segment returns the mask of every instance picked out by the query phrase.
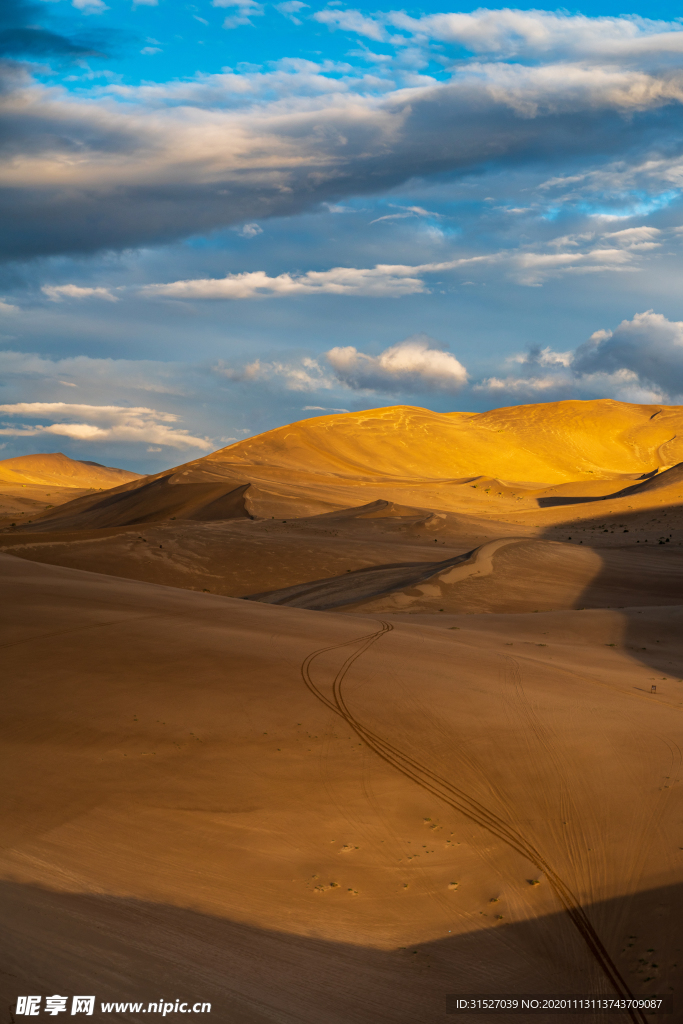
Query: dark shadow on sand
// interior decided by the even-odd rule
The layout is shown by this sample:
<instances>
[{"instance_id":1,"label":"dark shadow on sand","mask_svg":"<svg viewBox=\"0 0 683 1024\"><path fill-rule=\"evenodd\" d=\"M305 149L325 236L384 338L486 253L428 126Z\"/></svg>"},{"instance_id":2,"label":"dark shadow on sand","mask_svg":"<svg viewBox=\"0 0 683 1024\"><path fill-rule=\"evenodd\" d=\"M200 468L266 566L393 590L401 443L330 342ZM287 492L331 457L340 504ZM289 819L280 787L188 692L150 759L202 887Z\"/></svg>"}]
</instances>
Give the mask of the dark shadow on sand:
<instances>
[{"instance_id":1,"label":"dark shadow on sand","mask_svg":"<svg viewBox=\"0 0 683 1024\"><path fill-rule=\"evenodd\" d=\"M259 928L188 909L110 896L65 894L5 881L0 886L4 923L0 944L0 1023L11 1022L17 995L95 994L99 1004L93 1020L149 1022L149 1013L101 1014L99 1001L210 1001L212 1013L199 1019L225 1024L424 1024L457 1019L445 1014L446 994L582 993L611 994L607 983L563 912L516 923L496 920L495 913L506 913L505 903L485 904L480 927L469 933L399 949L383 950ZM683 886L672 886L600 903L585 908L634 994L671 993L681 972L671 964L680 962ZM456 1018L481 1024L487 1021L548 1022L549 1015L481 1015ZM627 1014L606 1017L563 1015L561 1020L628 1022ZM681 1017L659 1017L663 1024Z\"/></svg>"}]
</instances>

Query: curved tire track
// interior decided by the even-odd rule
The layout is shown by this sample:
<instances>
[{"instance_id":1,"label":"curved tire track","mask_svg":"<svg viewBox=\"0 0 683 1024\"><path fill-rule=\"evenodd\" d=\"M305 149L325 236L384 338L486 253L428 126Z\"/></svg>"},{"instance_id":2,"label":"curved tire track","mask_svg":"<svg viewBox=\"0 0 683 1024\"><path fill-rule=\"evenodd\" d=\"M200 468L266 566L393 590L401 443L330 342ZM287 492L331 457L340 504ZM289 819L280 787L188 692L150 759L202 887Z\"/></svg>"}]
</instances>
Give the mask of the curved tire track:
<instances>
[{"instance_id":1,"label":"curved tire track","mask_svg":"<svg viewBox=\"0 0 683 1024\"><path fill-rule=\"evenodd\" d=\"M382 620L380 630L314 651L302 663L301 672L304 683L313 695L331 711L342 718L371 749L388 764L425 790L491 833L526 858L545 874L550 885L588 949L619 998L632 999L633 995L602 942L577 898L537 849L521 834L475 799L392 744L360 722L346 704L342 689L343 682L350 668L381 636L393 630L391 623ZM348 656L336 673L332 686L332 698L327 697L314 682L311 673L313 662L324 653L357 644L361 645ZM647 1024L647 1018L639 1009L633 1008L625 1011L635 1024Z\"/></svg>"}]
</instances>

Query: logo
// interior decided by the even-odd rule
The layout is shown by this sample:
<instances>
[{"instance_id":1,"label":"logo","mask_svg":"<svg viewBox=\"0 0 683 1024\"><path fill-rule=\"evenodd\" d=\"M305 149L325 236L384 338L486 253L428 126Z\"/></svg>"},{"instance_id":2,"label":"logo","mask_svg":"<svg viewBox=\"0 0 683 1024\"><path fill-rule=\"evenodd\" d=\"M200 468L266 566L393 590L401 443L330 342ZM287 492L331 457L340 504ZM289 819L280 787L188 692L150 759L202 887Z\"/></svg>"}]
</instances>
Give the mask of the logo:
<instances>
[{"instance_id":1,"label":"logo","mask_svg":"<svg viewBox=\"0 0 683 1024\"><path fill-rule=\"evenodd\" d=\"M17 1000L16 1012L17 1016L39 1016L42 997L38 995L30 996L19 996ZM45 998L44 1012L54 1017L67 1011L68 997L56 994ZM73 996L71 1006L71 1015L82 1013L88 1015L94 1014L95 996Z\"/></svg>"}]
</instances>

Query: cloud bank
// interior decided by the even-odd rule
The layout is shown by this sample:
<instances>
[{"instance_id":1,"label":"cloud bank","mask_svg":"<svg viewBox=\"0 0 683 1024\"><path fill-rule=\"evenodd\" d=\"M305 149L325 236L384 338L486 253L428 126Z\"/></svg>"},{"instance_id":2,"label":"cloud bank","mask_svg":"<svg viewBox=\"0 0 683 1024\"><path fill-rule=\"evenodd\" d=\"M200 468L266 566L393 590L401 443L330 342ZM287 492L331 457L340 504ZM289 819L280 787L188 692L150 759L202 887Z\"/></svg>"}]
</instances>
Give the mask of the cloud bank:
<instances>
[{"instance_id":1,"label":"cloud bank","mask_svg":"<svg viewBox=\"0 0 683 1024\"><path fill-rule=\"evenodd\" d=\"M96 95L74 97L59 86L46 87L15 66L5 71L0 107L4 158L0 158L0 212L5 226L0 255L9 258L154 244L226 226L296 213L344 197L382 192L410 179L445 173L461 175L523 163L562 166L579 158L598 166L622 158L622 175L639 166L654 191L683 181L683 163L671 141L680 138L683 85L681 24L628 17L595 19L536 11L483 11L412 18L398 11L370 19L356 11L327 10L313 16L319 21L372 40L384 40L395 52L387 66L364 67L286 58L268 69L197 76L195 80L136 86L113 84L99 87ZM456 48L441 81L415 70L401 71L407 54L423 53L416 66L430 58L434 44ZM244 24L263 11L254 0L232 5L231 22Z\"/></svg>"},{"instance_id":2,"label":"cloud bank","mask_svg":"<svg viewBox=\"0 0 683 1024\"><path fill-rule=\"evenodd\" d=\"M22 402L0 405L0 417L17 417L24 421L16 426L0 422L0 435L18 437L57 435L80 441L95 442L111 441L152 443L178 449L197 448L206 452L214 447L208 439L193 436L186 430L173 427L179 416L145 407L100 406L59 402ZM37 423L38 420L51 420L47 423Z\"/></svg>"},{"instance_id":3,"label":"cloud bank","mask_svg":"<svg viewBox=\"0 0 683 1024\"><path fill-rule=\"evenodd\" d=\"M263 383L293 391L371 392L389 398L431 395L434 399L457 395L459 403L485 398L495 405L525 401L551 401L575 398L612 398L635 403L683 402L683 322L675 322L650 310L622 322L614 331L601 329L572 351L556 352L550 346L534 348L505 360L498 375L476 379L460 360L427 335L412 336L372 356L352 346L336 346L325 352L325 364L308 356L298 360L265 362L258 359L240 369L221 363L213 369L230 380L244 384Z\"/></svg>"},{"instance_id":4,"label":"cloud bank","mask_svg":"<svg viewBox=\"0 0 683 1024\"><path fill-rule=\"evenodd\" d=\"M469 275L479 269L494 270L521 285L538 286L548 280L569 274L635 271L649 259L656 258L664 242L676 237L677 232L646 226L614 231L608 220L608 227L579 234L551 237L542 245L537 243L476 256L465 256L450 260L412 265L396 264L378 264L372 268L336 267L323 271L309 271L297 274L286 272L272 277L262 270L230 274L222 278L202 278L150 284L131 288L119 287L118 294L106 287L85 287L73 284L43 286L41 290L52 301L94 298L116 302L128 292L152 299L159 298L191 301L281 298L323 294L354 297L393 298L430 292L429 278L465 270Z\"/></svg>"},{"instance_id":5,"label":"cloud bank","mask_svg":"<svg viewBox=\"0 0 683 1024\"><path fill-rule=\"evenodd\" d=\"M521 372L488 378L475 386L475 390L517 401L523 398L540 401L572 397L613 397L620 400L646 404L656 402L683 403L683 322L669 320L661 314L650 310L635 315L632 320L625 320L613 331L605 329L594 332L590 339L572 352L556 353L549 347L533 349L525 355L513 357Z\"/></svg>"}]
</instances>

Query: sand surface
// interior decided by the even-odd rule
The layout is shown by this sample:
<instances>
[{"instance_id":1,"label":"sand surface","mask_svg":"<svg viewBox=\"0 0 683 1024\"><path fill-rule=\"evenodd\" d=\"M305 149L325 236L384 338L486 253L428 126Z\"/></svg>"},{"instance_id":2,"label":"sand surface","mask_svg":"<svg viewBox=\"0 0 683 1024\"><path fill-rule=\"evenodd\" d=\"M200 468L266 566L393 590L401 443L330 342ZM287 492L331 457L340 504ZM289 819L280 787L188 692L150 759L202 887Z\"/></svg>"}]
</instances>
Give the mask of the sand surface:
<instances>
[{"instance_id":1,"label":"sand surface","mask_svg":"<svg viewBox=\"0 0 683 1024\"><path fill-rule=\"evenodd\" d=\"M14 524L18 526L33 521L39 514L86 494L108 489L140 478L139 474L90 462L79 462L59 453L22 456L0 461L0 528Z\"/></svg>"},{"instance_id":2,"label":"sand surface","mask_svg":"<svg viewBox=\"0 0 683 1024\"><path fill-rule=\"evenodd\" d=\"M683 538L679 474L657 430L671 437L680 409L573 402L486 414L453 414L441 434L487 487L437 478L437 416L419 409L328 417L275 431L154 478L137 479L47 510L36 523L0 532L0 586L4 615L2 882L5 913L0 987L6 1007L22 992L96 992L101 1000L205 999L218 1022L336 1024L445 1021L446 993L680 993L683 850L682 714ZM545 423L542 442L515 465L529 475L491 491L498 456L484 447L493 425L513 435L521 453ZM401 431L419 429L428 436L427 454L399 466ZM569 440L544 480L539 471L563 428ZM339 430L338 466L331 465L332 427ZM128 1012L100 1019L145 1021L146 1015ZM375 479L367 481L374 443L378 451ZM377 439L377 421L388 438L386 453ZM644 1021L637 1012L609 1019ZM604 475L587 481L589 463ZM476 427L467 453L467 423Z\"/></svg>"}]
</instances>

